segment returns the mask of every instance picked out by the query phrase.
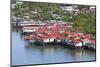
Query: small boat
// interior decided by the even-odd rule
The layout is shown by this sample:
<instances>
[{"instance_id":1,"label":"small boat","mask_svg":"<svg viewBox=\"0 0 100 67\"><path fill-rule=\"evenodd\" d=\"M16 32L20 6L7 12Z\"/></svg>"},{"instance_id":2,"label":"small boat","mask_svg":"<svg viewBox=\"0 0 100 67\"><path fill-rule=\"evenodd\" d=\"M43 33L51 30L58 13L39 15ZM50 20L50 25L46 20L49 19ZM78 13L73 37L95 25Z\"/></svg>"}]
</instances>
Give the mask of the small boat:
<instances>
[{"instance_id":1,"label":"small boat","mask_svg":"<svg viewBox=\"0 0 100 67\"><path fill-rule=\"evenodd\" d=\"M82 42L81 41L73 40L67 40L66 38L65 43L66 45L65 46L69 47L67 48L77 49L82 48Z\"/></svg>"},{"instance_id":2,"label":"small boat","mask_svg":"<svg viewBox=\"0 0 100 67\"><path fill-rule=\"evenodd\" d=\"M92 50L96 50L96 41L94 40L90 40L88 41L84 41L83 44L83 48Z\"/></svg>"}]
</instances>

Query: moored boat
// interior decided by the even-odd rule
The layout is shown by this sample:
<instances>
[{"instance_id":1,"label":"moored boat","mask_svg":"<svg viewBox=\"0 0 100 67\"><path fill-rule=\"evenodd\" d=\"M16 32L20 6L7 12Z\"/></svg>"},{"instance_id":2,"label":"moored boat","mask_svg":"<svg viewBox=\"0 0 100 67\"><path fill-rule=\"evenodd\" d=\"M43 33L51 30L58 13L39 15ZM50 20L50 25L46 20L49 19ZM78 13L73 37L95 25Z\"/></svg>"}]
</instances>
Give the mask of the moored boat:
<instances>
[{"instance_id":1,"label":"moored boat","mask_svg":"<svg viewBox=\"0 0 100 67\"><path fill-rule=\"evenodd\" d=\"M96 50L96 41L94 40L90 40L88 41L84 41L83 44L83 48L92 50Z\"/></svg>"}]
</instances>

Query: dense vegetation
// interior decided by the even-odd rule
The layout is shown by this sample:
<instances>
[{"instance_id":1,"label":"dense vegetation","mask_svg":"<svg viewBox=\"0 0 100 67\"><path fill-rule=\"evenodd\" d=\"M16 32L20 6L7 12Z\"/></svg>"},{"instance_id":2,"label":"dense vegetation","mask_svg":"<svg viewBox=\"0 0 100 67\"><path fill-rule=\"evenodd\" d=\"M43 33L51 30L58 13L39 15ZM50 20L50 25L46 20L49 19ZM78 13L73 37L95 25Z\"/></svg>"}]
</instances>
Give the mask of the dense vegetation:
<instances>
[{"instance_id":1,"label":"dense vegetation","mask_svg":"<svg viewBox=\"0 0 100 67\"><path fill-rule=\"evenodd\" d=\"M12 8L13 15L18 16L16 17L30 16L31 19L42 20L52 20L50 19L54 20L52 19L60 20L69 21L70 20L69 15L70 17L70 13L66 12L68 13L64 13L64 11L61 11L63 10L59 7L60 5L52 3L43 3L29 2L24 2L21 4L17 4L13 10ZM37 11L38 14L32 14L31 11ZM60 17L55 17L51 15L54 14L59 16Z\"/></svg>"},{"instance_id":2,"label":"dense vegetation","mask_svg":"<svg viewBox=\"0 0 100 67\"><path fill-rule=\"evenodd\" d=\"M95 14L88 13L86 14L81 14L75 17L74 18L74 25L73 23L74 30L77 30L82 32L87 33L95 34L96 30L95 32L96 26L96 21Z\"/></svg>"},{"instance_id":3,"label":"dense vegetation","mask_svg":"<svg viewBox=\"0 0 100 67\"><path fill-rule=\"evenodd\" d=\"M13 10L12 8L12 14L18 17L30 16L29 17L31 18L29 19L42 20L40 21L49 20L53 20L53 19L66 21L69 22L73 22L73 29L74 31L78 31L86 33L90 33L95 34L96 24L95 19L96 21L95 14L96 13L82 13L76 16L75 16L72 14L68 12L64 12L59 6L60 6L59 4L49 3L42 3L28 2L24 2L21 4L17 4ZM83 8L89 8L89 6L80 6L79 4L78 9L81 10ZM58 18L51 15L53 14L57 15L61 18ZM30 11L35 11L38 13L33 13Z\"/></svg>"}]
</instances>

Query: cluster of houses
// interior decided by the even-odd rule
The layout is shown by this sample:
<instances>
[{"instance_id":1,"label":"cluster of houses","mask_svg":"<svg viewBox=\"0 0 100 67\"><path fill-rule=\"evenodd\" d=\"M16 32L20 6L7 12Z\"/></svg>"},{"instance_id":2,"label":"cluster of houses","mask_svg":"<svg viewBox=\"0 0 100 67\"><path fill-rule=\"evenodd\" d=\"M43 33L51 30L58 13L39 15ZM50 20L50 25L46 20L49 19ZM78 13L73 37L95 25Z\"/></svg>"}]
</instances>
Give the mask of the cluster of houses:
<instances>
[{"instance_id":1,"label":"cluster of houses","mask_svg":"<svg viewBox=\"0 0 100 67\"><path fill-rule=\"evenodd\" d=\"M84 7L80 9L79 8L78 6L78 5L71 5L62 4L60 7L63 11L68 12L74 15L77 15L83 13L95 13L96 9L96 7L94 6L89 6L89 4L87 8L85 7ZM80 6L81 6L83 5L79 5Z\"/></svg>"},{"instance_id":2,"label":"cluster of houses","mask_svg":"<svg viewBox=\"0 0 100 67\"><path fill-rule=\"evenodd\" d=\"M72 23L64 22L58 22L60 21L56 22L58 21L54 22L46 23L39 24L35 23L35 20L34 22L23 24L23 23L20 25L22 30L22 33L25 35L24 39L27 40L30 44L43 45L49 45L47 44L52 45L56 45L60 44L58 45L63 45L67 47L76 48L85 48L95 50L96 48L96 44L95 37L91 34L85 34L80 32L76 32L70 31L72 28Z\"/></svg>"},{"instance_id":3,"label":"cluster of houses","mask_svg":"<svg viewBox=\"0 0 100 67\"><path fill-rule=\"evenodd\" d=\"M22 18L17 18L13 16L10 18L14 19L12 21L12 25L15 27L21 28L22 32L20 33L25 34L26 34L24 38L26 40L30 43L32 44L43 45L54 44L58 44L73 48L84 48L91 49L95 50L96 48L96 42L95 37L91 34L86 34L79 32L75 32L71 31L72 27L72 23L70 22L58 21L54 20L41 22L42 21L37 21L39 22L32 20L26 20ZM84 8L82 8L81 12L78 8L78 6L74 5L60 5L60 7L63 11L71 13L75 13L73 14L77 15L83 12L83 13L87 13L91 12L95 13L95 6L92 6L88 8L90 9ZM22 2L17 2L16 3L12 4L12 8L14 8L16 4L17 3L18 4L22 4ZM60 18L62 18L59 15L53 14L52 13L53 17ZM35 11L30 11L33 13L37 14L37 11L33 10ZM23 18L28 18L28 16L27 16ZM15 20L17 21L14 21Z\"/></svg>"}]
</instances>

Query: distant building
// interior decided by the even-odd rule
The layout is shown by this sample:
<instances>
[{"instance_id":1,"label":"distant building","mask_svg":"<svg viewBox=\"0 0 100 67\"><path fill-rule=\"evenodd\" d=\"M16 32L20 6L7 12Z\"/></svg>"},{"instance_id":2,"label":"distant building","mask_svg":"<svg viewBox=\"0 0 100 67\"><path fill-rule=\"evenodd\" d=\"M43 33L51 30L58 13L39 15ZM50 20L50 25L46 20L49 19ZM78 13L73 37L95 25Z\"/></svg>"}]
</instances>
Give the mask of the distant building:
<instances>
[{"instance_id":1,"label":"distant building","mask_svg":"<svg viewBox=\"0 0 100 67\"><path fill-rule=\"evenodd\" d=\"M17 3L18 4L22 4L24 2L16 0L11 0L12 6L10 6L14 9Z\"/></svg>"},{"instance_id":2,"label":"distant building","mask_svg":"<svg viewBox=\"0 0 100 67\"><path fill-rule=\"evenodd\" d=\"M74 8L73 14L76 15L80 14L80 11L77 7L75 10Z\"/></svg>"},{"instance_id":3,"label":"distant building","mask_svg":"<svg viewBox=\"0 0 100 67\"><path fill-rule=\"evenodd\" d=\"M90 12L95 13L96 9L96 7L94 6L92 6L89 8Z\"/></svg>"},{"instance_id":4,"label":"distant building","mask_svg":"<svg viewBox=\"0 0 100 67\"><path fill-rule=\"evenodd\" d=\"M16 4L23 4L23 2L21 1L16 1Z\"/></svg>"},{"instance_id":5,"label":"distant building","mask_svg":"<svg viewBox=\"0 0 100 67\"><path fill-rule=\"evenodd\" d=\"M27 27L23 27L22 29L24 33L28 33L35 32L39 29L39 26L25 26Z\"/></svg>"},{"instance_id":6,"label":"distant building","mask_svg":"<svg viewBox=\"0 0 100 67\"><path fill-rule=\"evenodd\" d=\"M78 6L74 5L62 5L64 6L60 6L60 7L63 11L73 13L74 10L75 12L75 8L76 10Z\"/></svg>"},{"instance_id":7,"label":"distant building","mask_svg":"<svg viewBox=\"0 0 100 67\"><path fill-rule=\"evenodd\" d=\"M56 19L60 19L63 18L59 16L61 15L56 14L52 14L52 16Z\"/></svg>"},{"instance_id":8,"label":"distant building","mask_svg":"<svg viewBox=\"0 0 100 67\"><path fill-rule=\"evenodd\" d=\"M35 11L29 11L33 14L38 14L37 10L33 10Z\"/></svg>"},{"instance_id":9,"label":"distant building","mask_svg":"<svg viewBox=\"0 0 100 67\"><path fill-rule=\"evenodd\" d=\"M60 8L64 11L69 11L70 12L74 10L75 9L71 6L61 6Z\"/></svg>"},{"instance_id":10,"label":"distant building","mask_svg":"<svg viewBox=\"0 0 100 67\"><path fill-rule=\"evenodd\" d=\"M12 7L13 10L15 8L16 4L12 4L11 8Z\"/></svg>"}]
</instances>

